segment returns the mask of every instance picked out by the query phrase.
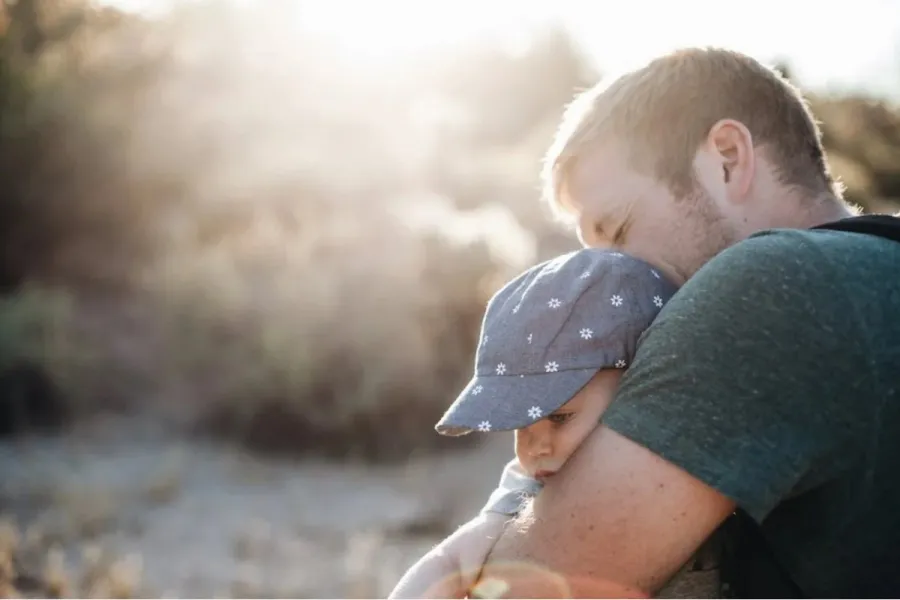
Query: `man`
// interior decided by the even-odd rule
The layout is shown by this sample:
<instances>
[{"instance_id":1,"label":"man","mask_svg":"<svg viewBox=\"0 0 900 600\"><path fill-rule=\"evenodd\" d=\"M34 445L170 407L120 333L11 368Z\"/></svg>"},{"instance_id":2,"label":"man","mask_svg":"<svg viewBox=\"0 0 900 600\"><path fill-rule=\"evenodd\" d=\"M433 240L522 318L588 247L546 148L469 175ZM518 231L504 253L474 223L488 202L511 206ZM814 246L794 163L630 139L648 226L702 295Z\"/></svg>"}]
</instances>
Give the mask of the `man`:
<instances>
[{"instance_id":1,"label":"man","mask_svg":"<svg viewBox=\"0 0 900 600\"><path fill-rule=\"evenodd\" d=\"M545 488L515 527L507 527L482 573L482 583L500 583L507 597L616 597L655 594L722 522L739 508L760 524L771 554L803 594L814 597L891 597L900 591L900 401L900 244L874 235L807 229L854 215L829 172L818 127L798 91L771 70L745 55L720 49L687 49L667 55L580 96L568 110L546 161L547 194L556 210L574 220L583 245L616 247L655 264L683 286L644 335L637 354L600 426Z\"/></svg>"}]
</instances>

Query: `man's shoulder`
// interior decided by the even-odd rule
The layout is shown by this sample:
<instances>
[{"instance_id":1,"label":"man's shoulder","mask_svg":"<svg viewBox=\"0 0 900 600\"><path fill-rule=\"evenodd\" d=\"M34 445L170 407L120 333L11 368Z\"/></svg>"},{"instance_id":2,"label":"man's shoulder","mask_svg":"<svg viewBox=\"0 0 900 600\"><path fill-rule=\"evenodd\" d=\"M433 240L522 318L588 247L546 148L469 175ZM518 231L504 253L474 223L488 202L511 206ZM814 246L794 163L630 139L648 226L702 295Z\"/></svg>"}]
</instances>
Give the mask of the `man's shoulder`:
<instances>
[{"instance_id":1,"label":"man's shoulder","mask_svg":"<svg viewBox=\"0 0 900 600\"><path fill-rule=\"evenodd\" d=\"M878 383L870 375L874 364L887 363L889 357L873 359L872 348L889 347L878 341L897 334L900 325L888 325L892 295L873 288L883 285L866 274L867 265L879 264L882 271L892 263L877 257L884 253L893 257L893 265L900 264L894 242L860 234L825 231L773 230L756 235L722 252L699 270L665 306L640 341L636 355L603 419L606 425L733 499L759 522L799 485L825 481L846 465L835 459L855 456L870 422L863 398L879 398Z\"/></svg>"},{"instance_id":2,"label":"man's shoulder","mask_svg":"<svg viewBox=\"0 0 900 600\"><path fill-rule=\"evenodd\" d=\"M831 278L830 261L809 232L798 230L768 230L741 241L721 252L710 260L689 279L662 311L661 318L688 310L692 314L713 310L717 313L734 312L742 314L771 306L771 301L791 296L825 278Z\"/></svg>"},{"instance_id":3,"label":"man's shoulder","mask_svg":"<svg viewBox=\"0 0 900 600\"><path fill-rule=\"evenodd\" d=\"M894 275L900 262L900 243L870 235L832 231L779 229L762 232L721 252L691 277L666 305L642 338L638 353L640 359L658 361L661 355L692 355L716 369L765 369L774 356L796 369L814 372L821 366L816 356L826 348L843 357L846 368L866 362L870 338L897 335L899 325L887 325L888 320L895 321L896 303L900 293L900 278ZM843 377L846 372L836 368L815 377ZM811 348L818 345L818 352L794 352L798 345ZM721 353L722 348L741 348L741 353Z\"/></svg>"},{"instance_id":4,"label":"man's shoulder","mask_svg":"<svg viewBox=\"0 0 900 600\"><path fill-rule=\"evenodd\" d=\"M866 233L826 229L769 229L757 233L727 249L709 262L736 260L741 261L751 260L763 266L770 266L774 263L762 259L775 259L780 262L807 265L823 262L836 263L853 263L863 256L870 257L900 255L900 243L880 236Z\"/></svg>"},{"instance_id":5,"label":"man's shoulder","mask_svg":"<svg viewBox=\"0 0 900 600\"><path fill-rule=\"evenodd\" d=\"M679 293L688 296L717 292L720 303L728 303L732 294L744 295L752 290L768 293L773 296L798 293L812 297L810 301L823 302L835 301L841 294L834 293L823 296L814 296L813 291L828 287L836 293L835 283L843 282L854 288L859 283L867 283L867 288L896 283L900 278L882 277L886 270L895 272L900 261L900 243L874 235L829 230L771 229L756 234L728 248L712 259L689 280Z\"/></svg>"}]
</instances>

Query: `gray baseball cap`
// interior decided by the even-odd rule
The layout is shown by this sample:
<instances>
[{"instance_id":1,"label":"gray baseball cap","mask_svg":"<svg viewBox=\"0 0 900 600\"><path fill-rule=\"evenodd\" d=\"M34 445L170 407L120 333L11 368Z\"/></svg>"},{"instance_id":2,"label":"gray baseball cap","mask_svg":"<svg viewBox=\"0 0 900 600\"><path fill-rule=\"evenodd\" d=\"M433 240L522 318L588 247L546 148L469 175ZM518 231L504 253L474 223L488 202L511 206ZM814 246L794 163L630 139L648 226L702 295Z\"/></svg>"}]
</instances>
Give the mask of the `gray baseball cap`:
<instances>
[{"instance_id":1,"label":"gray baseball cap","mask_svg":"<svg viewBox=\"0 0 900 600\"><path fill-rule=\"evenodd\" d=\"M479 431L502 431L523 428L549 415L571 399L602 368L627 368L635 354L639 338L677 289L651 265L633 256L605 249L585 249L560 256L529 269L508 283L488 301L475 358L475 375L435 426L438 433L453 436Z\"/></svg>"}]
</instances>

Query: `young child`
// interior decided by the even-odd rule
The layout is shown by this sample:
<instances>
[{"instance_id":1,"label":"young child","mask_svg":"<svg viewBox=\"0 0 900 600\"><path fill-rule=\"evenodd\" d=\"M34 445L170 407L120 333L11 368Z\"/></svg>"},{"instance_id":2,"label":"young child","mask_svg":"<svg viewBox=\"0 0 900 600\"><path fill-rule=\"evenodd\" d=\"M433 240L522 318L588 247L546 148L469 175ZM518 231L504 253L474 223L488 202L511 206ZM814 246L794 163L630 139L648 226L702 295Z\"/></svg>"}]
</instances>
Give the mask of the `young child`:
<instances>
[{"instance_id":1,"label":"young child","mask_svg":"<svg viewBox=\"0 0 900 600\"><path fill-rule=\"evenodd\" d=\"M515 459L506 466L499 485L479 515L456 531L412 566L391 593L390 598L461 598L472 592L483 564L507 522L519 512L525 502L539 492L545 481L557 472L597 424L612 399L622 372L634 356L639 338L677 288L650 265L634 257L608 250L588 249L566 254L531 268L504 286L488 303L476 356L476 374L435 427L443 435L515 430Z\"/></svg>"}]
</instances>

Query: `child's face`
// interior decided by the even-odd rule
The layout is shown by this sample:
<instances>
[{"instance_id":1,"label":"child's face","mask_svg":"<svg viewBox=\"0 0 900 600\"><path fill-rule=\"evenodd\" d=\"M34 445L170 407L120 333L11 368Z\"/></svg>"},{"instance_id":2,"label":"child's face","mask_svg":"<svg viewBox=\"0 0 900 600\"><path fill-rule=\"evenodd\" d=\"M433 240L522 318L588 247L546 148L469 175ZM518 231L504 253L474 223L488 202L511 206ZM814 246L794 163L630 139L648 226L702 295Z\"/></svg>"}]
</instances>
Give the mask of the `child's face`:
<instances>
[{"instance_id":1,"label":"child's face","mask_svg":"<svg viewBox=\"0 0 900 600\"><path fill-rule=\"evenodd\" d=\"M599 371L584 388L569 401L553 413L529 426L515 431L515 450L518 461L530 476L543 480L555 474L590 433L598 425L600 417L612 400L623 371L608 369Z\"/></svg>"}]
</instances>

